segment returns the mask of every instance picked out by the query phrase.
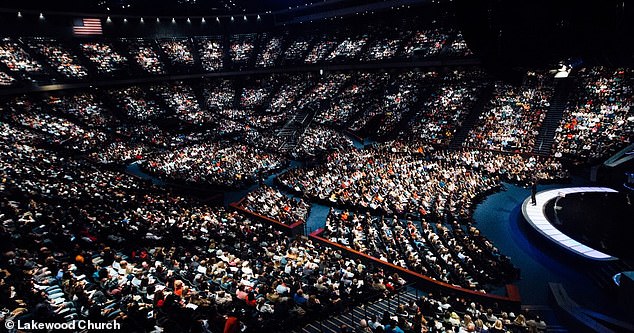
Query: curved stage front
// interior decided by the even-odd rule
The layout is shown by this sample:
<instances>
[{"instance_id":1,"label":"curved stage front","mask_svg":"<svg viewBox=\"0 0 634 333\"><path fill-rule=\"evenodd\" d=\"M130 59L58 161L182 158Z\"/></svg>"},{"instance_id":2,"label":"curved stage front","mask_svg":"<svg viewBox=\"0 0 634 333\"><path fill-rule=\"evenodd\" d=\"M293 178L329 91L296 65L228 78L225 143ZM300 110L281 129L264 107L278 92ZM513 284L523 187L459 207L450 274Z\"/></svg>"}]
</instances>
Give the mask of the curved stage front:
<instances>
[{"instance_id":1,"label":"curved stage front","mask_svg":"<svg viewBox=\"0 0 634 333\"><path fill-rule=\"evenodd\" d=\"M522 211L524 217L535 230L556 244L565 249L586 258L596 260L616 260L617 258L592 248L577 241L562 232L556 227L552 223L547 217L545 211L548 202L555 200L560 196L575 193L599 192L608 193L619 193L616 190L604 187L575 187L571 188L564 188L539 192L536 195L536 205L531 205L531 198L529 197L523 202Z\"/></svg>"}]
</instances>

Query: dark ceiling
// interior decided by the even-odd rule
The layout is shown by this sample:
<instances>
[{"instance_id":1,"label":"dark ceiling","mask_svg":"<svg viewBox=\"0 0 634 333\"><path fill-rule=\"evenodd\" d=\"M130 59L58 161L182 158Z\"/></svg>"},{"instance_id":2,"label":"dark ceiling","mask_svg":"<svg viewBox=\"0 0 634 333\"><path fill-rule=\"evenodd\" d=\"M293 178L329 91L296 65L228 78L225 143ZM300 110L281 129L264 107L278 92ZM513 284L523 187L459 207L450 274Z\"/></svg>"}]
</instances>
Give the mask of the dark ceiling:
<instances>
[{"instance_id":1,"label":"dark ceiling","mask_svg":"<svg viewBox=\"0 0 634 333\"><path fill-rule=\"evenodd\" d=\"M571 0L454 0L456 7L456 16L465 37L471 48L493 67L497 67L504 71L508 66L530 63L542 63L554 59L581 58L585 61L606 62L610 64L621 63L631 64L634 60L634 48L631 42L634 31L634 6L629 6L626 0L579 1Z\"/></svg>"},{"instance_id":2,"label":"dark ceiling","mask_svg":"<svg viewBox=\"0 0 634 333\"><path fill-rule=\"evenodd\" d=\"M72 0L31 0L27 1L4 2L0 7L5 9L68 12L133 15L222 15L238 13L257 13L281 10L309 5L336 4L344 4L348 2L360 2L352 0L86 0L82 1ZM375 1L361 1L363 2L376 2Z\"/></svg>"}]
</instances>

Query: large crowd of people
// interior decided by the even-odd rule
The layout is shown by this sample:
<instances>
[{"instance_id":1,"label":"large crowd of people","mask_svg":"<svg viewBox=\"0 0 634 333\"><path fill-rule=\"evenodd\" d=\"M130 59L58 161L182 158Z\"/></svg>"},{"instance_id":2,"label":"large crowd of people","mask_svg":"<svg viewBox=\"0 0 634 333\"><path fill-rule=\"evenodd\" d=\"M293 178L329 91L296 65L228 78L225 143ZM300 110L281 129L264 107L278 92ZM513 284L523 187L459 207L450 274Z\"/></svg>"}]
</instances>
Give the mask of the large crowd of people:
<instances>
[{"instance_id":1,"label":"large crowd of people","mask_svg":"<svg viewBox=\"0 0 634 333\"><path fill-rule=\"evenodd\" d=\"M113 45L106 43L95 42L93 43L84 43L80 44L82 50L84 54L97 68L100 73L111 73L122 69L127 63L127 59L119 53L115 51Z\"/></svg>"},{"instance_id":2,"label":"large crowd of people","mask_svg":"<svg viewBox=\"0 0 634 333\"><path fill-rule=\"evenodd\" d=\"M312 158L329 153L333 151L345 151L354 145L353 144L352 140L345 135L332 129L322 126L309 126L306 130L299 138L295 154L296 157Z\"/></svg>"},{"instance_id":3,"label":"large crowd of people","mask_svg":"<svg viewBox=\"0 0 634 333\"><path fill-rule=\"evenodd\" d=\"M251 331L266 329L279 330L328 313L336 313L373 293L380 296L406 283L400 276L386 274L380 269L367 267L359 261L347 258L344 253L323 247L306 239L287 239L266 225L252 221L241 215L172 194L164 194L129 177L110 172L90 172L91 167L77 161L66 161L52 154L17 142L34 142L31 133L3 125L0 137L3 142L1 153L20 159L19 168L2 167L2 198L0 209L2 216L2 262L12 264L4 266L1 286L5 300L5 319L63 322L84 317L99 323L117 321L127 331L143 330L189 331L206 328L213 332L237 325ZM468 313L475 319L487 315L483 325L498 325L495 316L506 317L498 309L494 312L474 303L426 294L406 310L420 315L420 325L449 326L455 324L439 319L447 311ZM56 167L70 178L86 178L86 183L66 183L67 191L49 191L63 181L45 173L34 175L30 170L43 165ZM396 325L389 318L372 318L369 325ZM404 328L409 318L400 306L396 314L406 319L393 319ZM25 193L30 193L30 202L21 199ZM28 177L31 182L26 184L23 177ZM0 164L10 160L2 157ZM32 183L40 177L39 185Z\"/></svg>"},{"instance_id":4,"label":"large crowd of people","mask_svg":"<svg viewBox=\"0 0 634 333\"><path fill-rule=\"evenodd\" d=\"M16 97L9 101L6 106L8 113L2 114L0 118L41 133L51 142L59 144L67 148L78 151L87 151L92 149L107 140L107 134L99 129L93 129L85 127L62 116L53 114L48 112L43 112L44 106L41 101L33 101L25 97Z\"/></svg>"},{"instance_id":5,"label":"large crowd of people","mask_svg":"<svg viewBox=\"0 0 634 333\"><path fill-rule=\"evenodd\" d=\"M144 120L160 116L166 113L166 112L155 100L151 98L145 90L139 86L130 86L125 88L115 89L109 91L109 95L113 98L118 108L122 111L131 119L140 120Z\"/></svg>"},{"instance_id":6,"label":"large crowd of people","mask_svg":"<svg viewBox=\"0 0 634 333\"><path fill-rule=\"evenodd\" d=\"M282 59L282 64L285 65L291 64L295 64L301 61L305 58L308 51L312 42L312 36L300 35L290 44L284 53Z\"/></svg>"},{"instance_id":7,"label":"large crowd of people","mask_svg":"<svg viewBox=\"0 0 634 333\"><path fill-rule=\"evenodd\" d=\"M161 40L160 45L162 49L168 57L170 61L173 65L188 66L193 66L195 63L193 53L193 49L188 40L176 39L172 39L168 40Z\"/></svg>"},{"instance_id":8,"label":"large crowd of people","mask_svg":"<svg viewBox=\"0 0 634 333\"><path fill-rule=\"evenodd\" d=\"M231 145L219 143L204 143L185 147L156 155L151 159L144 161L143 167L151 173L168 179L186 182L192 184L212 184L230 187L239 187L251 182L260 175L269 173L284 166L286 159L243 144L237 144Z\"/></svg>"},{"instance_id":9,"label":"large crowd of people","mask_svg":"<svg viewBox=\"0 0 634 333\"><path fill-rule=\"evenodd\" d=\"M477 99L484 84L482 81L465 78L456 83L449 83L441 85L431 95L428 99L424 101L420 109L410 120L407 128L413 139L420 141L444 145L448 145L468 114Z\"/></svg>"},{"instance_id":10,"label":"large crowd of people","mask_svg":"<svg viewBox=\"0 0 634 333\"><path fill-rule=\"evenodd\" d=\"M210 140L215 137L215 133L209 129L192 132L180 132L176 133L171 130L152 123L151 121L142 123L135 121L122 123L114 129L115 134L122 140L135 144L139 143L147 145L151 147L163 149L171 149ZM120 155L125 155L127 152L120 152Z\"/></svg>"},{"instance_id":11,"label":"large crowd of people","mask_svg":"<svg viewBox=\"0 0 634 333\"><path fill-rule=\"evenodd\" d=\"M10 71L19 72L25 72L29 73L34 72L39 72L43 70L42 65L37 62L16 42L9 38L5 38L0 41L0 60Z\"/></svg>"},{"instance_id":12,"label":"large crowd of people","mask_svg":"<svg viewBox=\"0 0 634 333\"><path fill-rule=\"evenodd\" d=\"M70 118L74 118L85 127L92 128L106 128L114 123L114 119L113 115L107 112L103 102L91 93L85 92L83 93L77 93L70 95L50 96L44 101L53 111Z\"/></svg>"},{"instance_id":13,"label":"large crowd of people","mask_svg":"<svg viewBox=\"0 0 634 333\"><path fill-rule=\"evenodd\" d=\"M448 33L439 29L432 29L430 30L421 30L413 32L410 38L404 47L403 51L405 55L410 57L414 56L423 57L428 57L437 56L441 51L447 42L449 36Z\"/></svg>"},{"instance_id":14,"label":"large crowd of people","mask_svg":"<svg viewBox=\"0 0 634 333\"><path fill-rule=\"evenodd\" d=\"M322 102L328 101L336 97L340 89L344 86L346 82L352 78L352 73L332 73L320 77L318 82L312 88L307 90L302 97L297 103L297 108L312 107L316 107Z\"/></svg>"},{"instance_id":15,"label":"large crowd of people","mask_svg":"<svg viewBox=\"0 0 634 333\"><path fill-rule=\"evenodd\" d=\"M509 183L524 185L569 177L558 156L597 158L631 143L634 121L631 112L632 70L595 67L581 70L555 140L555 158L523 154L532 151L555 88L542 72L529 72L520 87L492 81L478 69L433 69L349 70L262 75L256 74L172 81L158 77L154 82L2 97L0 112L0 318L63 322L79 318L120 322L130 331L199 332L282 331L306 321L340 312L374 296L385 296L410 282L350 254L344 247L455 286L486 292L518 278L518 269L475 225L471 214L481 198ZM340 63L471 54L460 32L412 27L412 31L388 30L384 37L373 31L344 31L340 35L320 32L309 36L254 34L181 39L131 40L81 42L79 58L68 45L44 39L3 39L0 43L0 85L7 85L51 68L66 77L82 78L94 70L110 76L136 62L135 70L162 75L181 65L212 71L286 64ZM521 331L546 328L540 319L527 313L513 314L500 307L486 308L472 300L425 293L419 300L399 306L394 314L364 318L355 329L360 332L403 331ZM202 201L196 194L208 191L243 193L242 208L288 225L307 220L313 202L330 207L321 236L343 247L322 246L310 237L290 238L243 212L230 212L206 196ZM493 84L493 95L460 149L447 149L488 84ZM380 142L367 147L357 138L367 136ZM263 185L265 178L275 174L273 185Z\"/></svg>"},{"instance_id":16,"label":"large crowd of people","mask_svg":"<svg viewBox=\"0 0 634 333\"><path fill-rule=\"evenodd\" d=\"M499 82L495 83L494 92L489 104L481 116L479 122L471 130L466 141L462 144L466 147L471 147L506 151L527 152L532 152L535 147L541 124L548 110L553 91L552 78L544 73L534 72L528 72L521 86L517 87Z\"/></svg>"},{"instance_id":17,"label":"large crowd of people","mask_svg":"<svg viewBox=\"0 0 634 333\"><path fill-rule=\"evenodd\" d=\"M29 45L45 57L50 65L56 70L67 77L76 78L81 78L88 75L87 69L79 63L77 57L72 54L56 41L52 40L46 40L34 39Z\"/></svg>"},{"instance_id":18,"label":"large crowd of people","mask_svg":"<svg viewBox=\"0 0 634 333\"><path fill-rule=\"evenodd\" d=\"M352 211L330 211L323 236L334 242L368 255L449 284L485 292L496 286L513 281L518 278L519 272L513 266L509 258L499 253L498 249L493 246L491 242L481 235L479 230L472 226L467 229L456 222L446 225L440 222L436 223L426 221L404 220L387 216L374 217L370 215Z\"/></svg>"},{"instance_id":19,"label":"large crowd of people","mask_svg":"<svg viewBox=\"0 0 634 333\"><path fill-rule=\"evenodd\" d=\"M272 134L293 120L304 119L314 112L314 121L337 131L345 129L357 136L384 139L398 138L443 145L449 145L486 85L493 84L493 95L476 124L471 129L462 143L464 147L515 152L531 152L537 144L537 134L548 109L553 90L551 80L543 73L529 72L521 86L516 87L497 81L491 81L479 70L456 70L452 72L423 71L377 72L345 72L320 74L276 74L269 77L254 77L249 80L229 79L211 79L106 89L104 94L91 89L81 94L70 94L64 98L52 97L45 104L57 110L52 115L65 114L73 121L103 125L108 121L103 117L123 111L130 121L154 121L174 117L185 124L217 126L217 135L231 137L272 138ZM628 96L631 86L628 69L591 69L580 71L581 78L555 137L555 155L588 158L596 158L631 142L632 118L629 113L631 100ZM313 156L315 152L302 147L299 134L290 145L300 147L296 152L299 157ZM118 108L115 112L101 112L104 97L109 97L108 106ZM268 148L280 146L278 142Z\"/></svg>"},{"instance_id":20,"label":"large crowd of people","mask_svg":"<svg viewBox=\"0 0 634 333\"><path fill-rule=\"evenodd\" d=\"M398 303L394 310L371 314L364 316L352 325L343 327L342 331L351 330L364 333L399 332L503 332L521 333L528 332L547 332L548 324L538 315L525 310L517 313L503 309L487 307L464 299L455 299L446 296L431 294L424 294L414 299Z\"/></svg>"},{"instance_id":21,"label":"large crowd of people","mask_svg":"<svg viewBox=\"0 0 634 333\"><path fill-rule=\"evenodd\" d=\"M264 47L263 51L259 53L257 58L256 65L258 67L270 67L274 66L277 62L278 57L282 54L282 45L285 40L281 37L277 36L273 36L269 39L267 35L263 34L261 40L265 43L261 43Z\"/></svg>"},{"instance_id":22,"label":"large crowd of people","mask_svg":"<svg viewBox=\"0 0 634 333\"><path fill-rule=\"evenodd\" d=\"M632 69L620 68L592 67L583 69L578 73L579 83L576 95L569 102L555 137L555 154L584 159L595 159L600 158L609 153L613 153L620 147L624 147L633 142L634 132L634 116L631 111L633 103L632 95L634 87L634 78Z\"/></svg>"},{"instance_id":23,"label":"large crowd of people","mask_svg":"<svg viewBox=\"0 0 634 333\"><path fill-rule=\"evenodd\" d=\"M125 331L152 331L186 332L204 328L216 332L235 326L255 332L262 329L280 330L285 326L292 327L307 319L338 311L366 297L369 292L382 293L368 282L397 287L402 279L384 274L381 270L366 268L361 262L346 258L342 252L323 247L306 239L286 238L266 225L252 221L242 215L167 192L123 174L96 169L88 163L59 156L52 151L35 148L37 134L2 123L0 128L1 184L0 214L3 223L0 228L2 272L0 288L3 296L2 309L3 320L30 320L62 323L77 319L89 319L95 322L117 322ZM55 169L57 174L36 170Z\"/></svg>"},{"instance_id":24,"label":"large crowd of people","mask_svg":"<svg viewBox=\"0 0 634 333\"><path fill-rule=\"evenodd\" d=\"M369 61L378 60L391 59L396 57L401 46L402 40L399 38L382 38L384 39L377 40L369 49L366 55L365 54L365 59Z\"/></svg>"},{"instance_id":25,"label":"large crowd of people","mask_svg":"<svg viewBox=\"0 0 634 333\"><path fill-rule=\"evenodd\" d=\"M0 44L0 59L10 70L40 75L34 81L44 83L57 79L55 71L62 74L62 80L71 81L84 80L96 76L128 76L166 74L193 73L196 69L205 72L252 68L271 68L291 65L388 61L438 56L444 48L447 54L453 56L471 56L460 32L439 27L412 31L412 22L405 21L389 27L371 25L360 31L313 31L281 34L268 32L194 37L190 38L131 38L115 40L97 39L79 42L77 49L71 43L37 37L18 39L4 38ZM52 68L44 68L36 60L42 54ZM83 56L90 61L84 64ZM34 79L25 75L24 80ZM127 64L138 64L138 68Z\"/></svg>"},{"instance_id":26,"label":"large crowd of people","mask_svg":"<svg viewBox=\"0 0 634 333\"><path fill-rule=\"evenodd\" d=\"M354 132L368 132L373 130L367 126L373 120L379 120L376 130L377 137L384 137L388 135L397 128L400 123L404 120L406 115L410 114L419 100L421 93L424 89L425 82L430 78L437 76L437 72L407 71L402 73L387 85L381 97L369 106L355 121L349 128Z\"/></svg>"},{"instance_id":27,"label":"large crowd of people","mask_svg":"<svg viewBox=\"0 0 634 333\"><path fill-rule=\"evenodd\" d=\"M327 107L320 109L316 116L316 120L321 123L346 128L351 122L356 120L360 111L366 110L369 106L376 102L377 97L384 89L388 83L392 81L392 77L387 73L356 73L354 78L330 101Z\"/></svg>"},{"instance_id":28,"label":"large crowd of people","mask_svg":"<svg viewBox=\"0 0 634 333\"><path fill-rule=\"evenodd\" d=\"M258 79L249 84L249 86L243 88L241 93L240 100L240 106L247 109L251 109L258 108L262 107L272 92L275 87L277 83L277 77L272 77L270 78Z\"/></svg>"},{"instance_id":29,"label":"large crowd of people","mask_svg":"<svg viewBox=\"0 0 634 333\"><path fill-rule=\"evenodd\" d=\"M231 60L233 63L241 65L246 65L251 58L255 45L255 35L249 34L243 35L235 35L231 36L229 51Z\"/></svg>"},{"instance_id":30,"label":"large crowd of people","mask_svg":"<svg viewBox=\"0 0 634 333\"><path fill-rule=\"evenodd\" d=\"M353 149L332 153L325 164L309 169L292 169L278 179L286 187L314 199L336 205L384 213L389 215L412 216L419 218L434 216L439 219L453 218L462 221L469 216L474 201L479 195L500 186L501 180L526 184L536 177L543 179L557 179L565 176L561 164L554 161L481 151L439 151L427 146L419 146L415 151L402 153L393 150L390 145L369 150L358 151Z\"/></svg>"},{"instance_id":31,"label":"large crowd of people","mask_svg":"<svg viewBox=\"0 0 634 333\"><path fill-rule=\"evenodd\" d=\"M324 59L327 61L334 61L344 59L352 59L356 57L361 51L367 43L368 39L369 39L367 35L362 35L364 36L359 36L347 38L338 44L334 50Z\"/></svg>"},{"instance_id":32,"label":"large crowd of people","mask_svg":"<svg viewBox=\"0 0 634 333\"><path fill-rule=\"evenodd\" d=\"M164 99L162 100L171 108L178 118L187 123L201 124L207 122L211 119L211 115L206 110L202 108L191 86L183 82L178 81L176 82L153 86L149 89Z\"/></svg>"},{"instance_id":33,"label":"large crowd of people","mask_svg":"<svg viewBox=\"0 0 634 333\"><path fill-rule=\"evenodd\" d=\"M218 71L224 68L224 63L224 54L221 41L219 40L221 37L216 38L210 38L198 39L198 52L200 56L202 66L205 71L212 72Z\"/></svg>"},{"instance_id":34,"label":"large crowd of people","mask_svg":"<svg viewBox=\"0 0 634 333\"><path fill-rule=\"evenodd\" d=\"M131 40L126 42L128 42L131 55L133 56L137 64L146 72L150 74L161 74L165 73L165 67L158 54L155 50L152 42L144 40Z\"/></svg>"},{"instance_id":35,"label":"large crowd of people","mask_svg":"<svg viewBox=\"0 0 634 333\"><path fill-rule=\"evenodd\" d=\"M272 97L270 102L266 109L266 113L278 113L286 111L289 111L296 101L308 88L313 83L311 78L305 75L297 75L289 78L289 82L282 84L274 96Z\"/></svg>"},{"instance_id":36,"label":"large crowd of people","mask_svg":"<svg viewBox=\"0 0 634 333\"><path fill-rule=\"evenodd\" d=\"M283 193L269 186L264 185L259 188L247 194L244 200L241 204L243 208L256 214L261 215L288 225L292 225L296 223L305 223L310 212L310 204L299 198L292 198L287 196Z\"/></svg>"},{"instance_id":37,"label":"large crowd of people","mask_svg":"<svg viewBox=\"0 0 634 333\"><path fill-rule=\"evenodd\" d=\"M233 108L234 99L236 94L233 85L233 81L229 80L222 80L220 81L205 81L203 91L205 100L205 104L207 108L220 111Z\"/></svg>"},{"instance_id":38,"label":"large crowd of people","mask_svg":"<svg viewBox=\"0 0 634 333\"><path fill-rule=\"evenodd\" d=\"M318 37L313 47L304 60L305 63L310 64L314 64L319 62L323 62L326 58L338 44L330 38L332 37L327 35L323 35Z\"/></svg>"}]
</instances>

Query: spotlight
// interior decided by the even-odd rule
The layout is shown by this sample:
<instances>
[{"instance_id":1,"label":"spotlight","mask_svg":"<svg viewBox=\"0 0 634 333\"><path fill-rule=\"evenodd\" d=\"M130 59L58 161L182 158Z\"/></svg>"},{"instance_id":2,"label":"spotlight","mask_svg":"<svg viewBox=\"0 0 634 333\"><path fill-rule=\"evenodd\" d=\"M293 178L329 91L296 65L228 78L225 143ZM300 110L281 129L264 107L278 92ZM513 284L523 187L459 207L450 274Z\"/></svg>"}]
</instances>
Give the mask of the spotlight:
<instances>
[{"instance_id":1,"label":"spotlight","mask_svg":"<svg viewBox=\"0 0 634 333\"><path fill-rule=\"evenodd\" d=\"M39 19L43 20L44 18L44 17L43 13L40 13L39 15Z\"/></svg>"},{"instance_id":2,"label":"spotlight","mask_svg":"<svg viewBox=\"0 0 634 333\"><path fill-rule=\"evenodd\" d=\"M124 18L123 21L123 23L127 23L128 22L127 18Z\"/></svg>"},{"instance_id":3,"label":"spotlight","mask_svg":"<svg viewBox=\"0 0 634 333\"><path fill-rule=\"evenodd\" d=\"M202 23L206 23L206 21L204 17L202 17L201 22Z\"/></svg>"},{"instance_id":4,"label":"spotlight","mask_svg":"<svg viewBox=\"0 0 634 333\"><path fill-rule=\"evenodd\" d=\"M18 10L17 16L18 18L22 18L22 13L19 11Z\"/></svg>"},{"instance_id":5,"label":"spotlight","mask_svg":"<svg viewBox=\"0 0 634 333\"><path fill-rule=\"evenodd\" d=\"M231 17L231 21L233 22L234 21L234 17L232 15Z\"/></svg>"},{"instance_id":6,"label":"spotlight","mask_svg":"<svg viewBox=\"0 0 634 333\"><path fill-rule=\"evenodd\" d=\"M259 14L257 16L257 20L261 20L261 18Z\"/></svg>"},{"instance_id":7,"label":"spotlight","mask_svg":"<svg viewBox=\"0 0 634 333\"><path fill-rule=\"evenodd\" d=\"M171 20L172 24L173 24L177 23L176 22L175 18L172 18L172 22Z\"/></svg>"},{"instance_id":8,"label":"spotlight","mask_svg":"<svg viewBox=\"0 0 634 333\"><path fill-rule=\"evenodd\" d=\"M106 20L107 23L111 23L112 21L110 17L108 16Z\"/></svg>"},{"instance_id":9,"label":"spotlight","mask_svg":"<svg viewBox=\"0 0 634 333\"><path fill-rule=\"evenodd\" d=\"M156 19L157 24L158 23L160 23L160 19L158 16Z\"/></svg>"},{"instance_id":10,"label":"spotlight","mask_svg":"<svg viewBox=\"0 0 634 333\"><path fill-rule=\"evenodd\" d=\"M243 15L243 20L246 21L247 21L247 19L246 14L244 17Z\"/></svg>"},{"instance_id":11,"label":"spotlight","mask_svg":"<svg viewBox=\"0 0 634 333\"><path fill-rule=\"evenodd\" d=\"M216 21L219 22L220 22L220 21L219 17L216 17Z\"/></svg>"},{"instance_id":12,"label":"spotlight","mask_svg":"<svg viewBox=\"0 0 634 333\"><path fill-rule=\"evenodd\" d=\"M191 21L189 17L188 17L186 21L188 22L186 23L191 23Z\"/></svg>"},{"instance_id":13,"label":"spotlight","mask_svg":"<svg viewBox=\"0 0 634 333\"><path fill-rule=\"evenodd\" d=\"M144 20L141 16L140 21L140 23L144 23Z\"/></svg>"}]
</instances>

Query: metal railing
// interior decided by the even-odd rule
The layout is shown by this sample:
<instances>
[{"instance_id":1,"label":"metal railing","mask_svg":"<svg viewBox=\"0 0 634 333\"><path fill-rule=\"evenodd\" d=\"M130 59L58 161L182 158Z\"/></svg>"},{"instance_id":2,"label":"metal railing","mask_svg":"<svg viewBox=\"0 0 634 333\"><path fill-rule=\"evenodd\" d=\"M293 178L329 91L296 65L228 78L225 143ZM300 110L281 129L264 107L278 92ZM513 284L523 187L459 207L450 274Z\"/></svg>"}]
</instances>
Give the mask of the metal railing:
<instances>
[{"instance_id":1,"label":"metal railing","mask_svg":"<svg viewBox=\"0 0 634 333\"><path fill-rule=\"evenodd\" d=\"M387 298L383 299L376 294L371 295L363 299L359 302L354 302L359 305L349 307L346 311L340 313L335 316L330 316L327 318L320 318L315 321L313 321L314 327L319 329L319 332L324 333L332 331L324 327L324 321L328 321L337 317L344 317L348 314L350 314L349 326L354 329L356 327L356 323L362 319L367 319L369 318L367 310L370 303L378 297L378 301L374 302L374 304L384 300L387 300L387 311L391 313L391 312L396 310L401 302L401 294L407 292L410 288L415 289L416 298L418 298L419 293L418 289L413 288L414 283L409 283L402 286L389 294ZM363 313L363 317L355 319L355 311L358 307ZM304 328L312 323L309 322L300 328L299 332L303 331Z\"/></svg>"}]
</instances>

